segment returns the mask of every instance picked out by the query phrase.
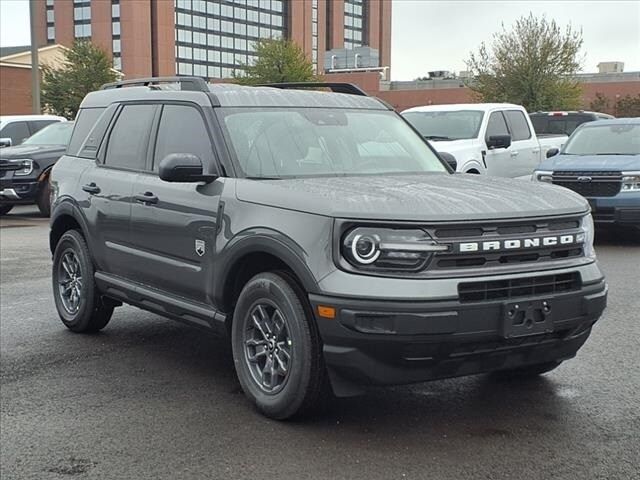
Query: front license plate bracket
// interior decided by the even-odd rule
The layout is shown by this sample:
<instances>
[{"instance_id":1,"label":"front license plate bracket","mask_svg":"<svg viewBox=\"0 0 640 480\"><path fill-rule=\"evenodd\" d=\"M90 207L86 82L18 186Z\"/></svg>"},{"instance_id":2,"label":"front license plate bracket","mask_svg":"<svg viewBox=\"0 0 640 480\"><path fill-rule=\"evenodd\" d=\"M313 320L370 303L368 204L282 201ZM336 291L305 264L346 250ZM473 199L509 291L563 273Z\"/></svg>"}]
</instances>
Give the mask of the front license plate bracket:
<instances>
[{"instance_id":1,"label":"front license plate bracket","mask_svg":"<svg viewBox=\"0 0 640 480\"><path fill-rule=\"evenodd\" d=\"M547 300L525 300L523 301L511 302L503 304L503 334L504 338L512 338L553 332L552 307L551 302Z\"/></svg>"}]
</instances>

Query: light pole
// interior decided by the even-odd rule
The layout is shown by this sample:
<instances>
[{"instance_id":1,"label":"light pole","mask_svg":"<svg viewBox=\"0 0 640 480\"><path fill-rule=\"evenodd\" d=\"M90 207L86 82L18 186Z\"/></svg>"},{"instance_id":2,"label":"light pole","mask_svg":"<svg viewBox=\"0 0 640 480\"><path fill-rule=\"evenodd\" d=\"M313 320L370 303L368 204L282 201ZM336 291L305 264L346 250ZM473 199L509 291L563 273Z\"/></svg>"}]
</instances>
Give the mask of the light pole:
<instances>
[{"instance_id":1,"label":"light pole","mask_svg":"<svg viewBox=\"0 0 640 480\"><path fill-rule=\"evenodd\" d=\"M38 54L38 47L35 21L37 5L37 0L29 0L30 20L31 52L31 61L32 67L31 71L32 103L33 114L41 114L40 93L40 76Z\"/></svg>"}]
</instances>

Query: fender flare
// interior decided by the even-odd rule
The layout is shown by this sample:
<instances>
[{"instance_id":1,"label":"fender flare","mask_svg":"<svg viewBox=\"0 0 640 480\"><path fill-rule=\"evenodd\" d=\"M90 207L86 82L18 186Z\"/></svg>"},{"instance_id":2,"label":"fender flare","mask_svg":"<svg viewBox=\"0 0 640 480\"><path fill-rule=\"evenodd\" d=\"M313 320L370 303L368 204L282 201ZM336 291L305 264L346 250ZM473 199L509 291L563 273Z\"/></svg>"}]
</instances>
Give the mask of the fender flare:
<instances>
[{"instance_id":1,"label":"fender flare","mask_svg":"<svg viewBox=\"0 0 640 480\"><path fill-rule=\"evenodd\" d=\"M213 296L216 305L224 305L224 296L227 280L233 273L234 266L245 256L255 253L262 253L272 255L290 268L299 280L307 293L318 292L318 284L311 270L304 259L306 252L295 242L291 238L280 232L265 228L256 228L240 232L233 237L218 254L218 258L214 269Z\"/></svg>"},{"instance_id":2,"label":"fender flare","mask_svg":"<svg viewBox=\"0 0 640 480\"><path fill-rule=\"evenodd\" d=\"M71 216L79 225L83 235L88 242L87 236L89 229L86 220L79 207L69 198L64 198L60 199L57 199L52 208L52 213L50 219L50 230L49 239L50 249L53 254L56 246L53 241L53 236L55 229L55 227L60 218L64 216Z\"/></svg>"},{"instance_id":3,"label":"fender flare","mask_svg":"<svg viewBox=\"0 0 640 480\"><path fill-rule=\"evenodd\" d=\"M470 159L465 162L460 170L461 172L465 173L473 169L477 170L480 174L484 174L486 172L486 168L482 165L481 161L474 159Z\"/></svg>"}]
</instances>

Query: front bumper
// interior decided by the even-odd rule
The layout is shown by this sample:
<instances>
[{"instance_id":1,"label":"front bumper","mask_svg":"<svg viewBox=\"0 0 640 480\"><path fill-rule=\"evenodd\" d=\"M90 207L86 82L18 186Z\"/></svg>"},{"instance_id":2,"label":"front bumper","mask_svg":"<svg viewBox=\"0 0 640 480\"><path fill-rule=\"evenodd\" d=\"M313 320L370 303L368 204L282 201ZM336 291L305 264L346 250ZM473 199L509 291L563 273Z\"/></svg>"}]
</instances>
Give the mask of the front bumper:
<instances>
[{"instance_id":1,"label":"front bumper","mask_svg":"<svg viewBox=\"0 0 640 480\"><path fill-rule=\"evenodd\" d=\"M7 204L30 203L34 202L37 196L39 185L36 179L30 178L21 179L0 180L0 204Z\"/></svg>"},{"instance_id":2,"label":"front bumper","mask_svg":"<svg viewBox=\"0 0 640 480\"><path fill-rule=\"evenodd\" d=\"M615 224L640 226L640 192L626 192L617 194L615 197L593 197L587 198L591 206L594 222L600 224Z\"/></svg>"},{"instance_id":3,"label":"front bumper","mask_svg":"<svg viewBox=\"0 0 640 480\"><path fill-rule=\"evenodd\" d=\"M324 356L336 395L345 396L360 393L360 385L402 384L481 373L571 358L588 338L593 324L598 320L606 306L607 287L603 278L588 284L583 283L579 290L560 294L531 296L504 300L473 302L463 302L459 300L413 301L356 299L319 295L309 295L324 346ZM511 309L515 301L525 308L547 302L551 310L545 329L530 335L521 332L515 336L504 326L508 320L506 309ZM319 305L336 307L336 319L326 319L317 315Z\"/></svg>"}]
</instances>

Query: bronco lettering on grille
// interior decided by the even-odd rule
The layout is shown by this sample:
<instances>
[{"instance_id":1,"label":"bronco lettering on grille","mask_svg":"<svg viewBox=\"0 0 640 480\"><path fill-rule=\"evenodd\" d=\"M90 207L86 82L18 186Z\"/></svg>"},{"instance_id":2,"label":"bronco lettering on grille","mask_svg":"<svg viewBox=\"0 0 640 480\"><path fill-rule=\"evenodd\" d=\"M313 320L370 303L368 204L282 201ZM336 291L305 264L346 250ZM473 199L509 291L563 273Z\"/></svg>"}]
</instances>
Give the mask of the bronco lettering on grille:
<instances>
[{"instance_id":1,"label":"bronco lettering on grille","mask_svg":"<svg viewBox=\"0 0 640 480\"><path fill-rule=\"evenodd\" d=\"M559 245L569 245L583 242L583 235L569 234L565 234L567 235L538 237L520 239L498 240L475 242L465 242L457 244L457 250L460 252L481 252L535 248L546 247L551 247Z\"/></svg>"}]
</instances>

